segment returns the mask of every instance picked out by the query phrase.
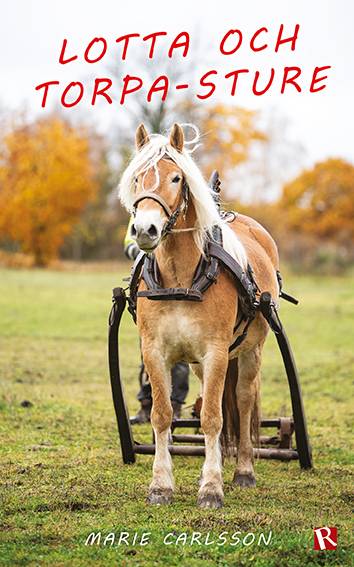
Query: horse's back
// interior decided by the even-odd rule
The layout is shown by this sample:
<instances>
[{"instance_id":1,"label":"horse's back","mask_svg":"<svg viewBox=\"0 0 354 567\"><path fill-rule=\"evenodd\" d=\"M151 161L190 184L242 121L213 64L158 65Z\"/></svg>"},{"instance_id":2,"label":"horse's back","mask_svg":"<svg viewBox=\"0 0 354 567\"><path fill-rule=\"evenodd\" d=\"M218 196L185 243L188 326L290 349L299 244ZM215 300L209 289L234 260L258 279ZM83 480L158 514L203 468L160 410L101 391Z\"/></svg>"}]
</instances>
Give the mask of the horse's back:
<instances>
[{"instance_id":1,"label":"horse's back","mask_svg":"<svg viewBox=\"0 0 354 567\"><path fill-rule=\"evenodd\" d=\"M276 284L276 272L279 268L279 261L278 250L275 242L267 230L259 223L254 219L245 215L238 214L236 218L230 225L245 248L248 260L255 273L257 281L260 285L261 289L264 290Z\"/></svg>"}]
</instances>

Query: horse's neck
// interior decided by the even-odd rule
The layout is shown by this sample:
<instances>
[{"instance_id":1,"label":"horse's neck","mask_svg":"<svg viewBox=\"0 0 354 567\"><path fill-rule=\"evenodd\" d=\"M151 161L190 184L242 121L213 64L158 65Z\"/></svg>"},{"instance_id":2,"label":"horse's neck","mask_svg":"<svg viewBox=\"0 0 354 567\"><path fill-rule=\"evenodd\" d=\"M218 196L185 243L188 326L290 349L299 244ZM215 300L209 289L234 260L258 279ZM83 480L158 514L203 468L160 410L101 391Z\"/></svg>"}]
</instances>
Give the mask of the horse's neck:
<instances>
[{"instance_id":1,"label":"horse's neck","mask_svg":"<svg viewBox=\"0 0 354 567\"><path fill-rule=\"evenodd\" d=\"M156 252L156 256L162 281L163 287L190 287L194 273L200 258L200 252L195 244L193 231L187 232L171 233L165 239L158 248ZM194 207L191 203L188 209L186 220L180 219L176 228L189 228L194 227L196 218Z\"/></svg>"}]
</instances>

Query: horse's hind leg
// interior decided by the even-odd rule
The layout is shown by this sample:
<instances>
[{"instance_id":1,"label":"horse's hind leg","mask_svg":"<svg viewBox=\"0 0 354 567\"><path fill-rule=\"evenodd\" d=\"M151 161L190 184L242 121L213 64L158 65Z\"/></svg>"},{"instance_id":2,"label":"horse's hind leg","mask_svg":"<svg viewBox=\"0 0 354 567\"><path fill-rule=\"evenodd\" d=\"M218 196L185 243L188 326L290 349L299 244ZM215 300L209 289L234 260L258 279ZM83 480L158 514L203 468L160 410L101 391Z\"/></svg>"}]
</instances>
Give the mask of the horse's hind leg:
<instances>
[{"instance_id":1,"label":"horse's hind leg","mask_svg":"<svg viewBox=\"0 0 354 567\"><path fill-rule=\"evenodd\" d=\"M221 355L219 353L209 353L203 364L203 400L201 414L201 426L204 432L205 442L205 458L198 496L198 506L206 508L220 508L223 504L223 493L222 466L220 444L220 435L222 427L222 399L224 384L228 361L228 357Z\"/></svg>"},{"instance_id":2,"label":"horse's hind leg","mask_svg":"<svg viewBox=\"0 0 354 567\"><path fill-rule=\"evenodd\" d=\"M241 487L250 487L255 486L256 482L253 465L253 448L251 436L252 422L255 429L258 429L258 402L260 383L261 350L263 345L257 345L253 350L240 354L238 360L238 370L239 374L236 388L237 402L239 415L240 435L237 456L237 466L234 478L234 482Z\"/></svg>"},{"instance_id":3,"label":"horse's hind leg","mask_svg":"<svg viewBox=\"0 0 354 567\"><path fill-rule=\"evenodd\" d=\"M153 402L151 414L151 422L155 436L155 454L153 468L153 477L149 489L148 502L152 504L169 504L172 500L174 485L172 469L172 460L168 448L168 439L173 413L170 398L170 371L165 367L164 362L159 356L156 356L156 350L154 355L148 354L144 356L144 360L150 379L152 390L152 396Z\"/></svg>"}]
</instances>

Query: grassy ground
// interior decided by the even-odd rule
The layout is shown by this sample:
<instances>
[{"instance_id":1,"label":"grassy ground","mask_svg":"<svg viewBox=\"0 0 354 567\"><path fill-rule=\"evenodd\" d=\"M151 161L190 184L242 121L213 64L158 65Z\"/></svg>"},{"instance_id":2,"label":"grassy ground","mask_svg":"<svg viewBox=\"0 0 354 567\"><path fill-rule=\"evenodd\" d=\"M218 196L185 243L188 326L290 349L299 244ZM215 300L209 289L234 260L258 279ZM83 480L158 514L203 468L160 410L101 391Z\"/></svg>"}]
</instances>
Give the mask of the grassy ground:
<instances>
[{"instance_id":1,"label":"grassy ground","mask_svg":"<svg viewBox=\"0 0 354 567\"><path fill-rule=\"evenodd\" d=\"M300 307L282 304L282 316L297 357L314 454L315 470L301 473L296 462L287 463L259 461L256 465L257 489L246 491L231 486L233 463L225 464L225 508L217 511L201 511L195 506L201 458L174 457L176 492L174 504L166 508L148 506L145 501L153 457L141 455L134 466L122 466L108 380L106 353L106 322L111 290L129 272L126 265L106 271L0 271L0 449L1 453L0 498L0 565L142 565L231 566L254 565L259 566L350 565L350 516L351 490L350 445L353 420L350 390L354 362L353 346L354 280L287 276L286 289L302 299ZM280 359L274 341L269 337L264 361L262 403L263 416L290 415L290 401ZM198 531L213 538L224 532L242 532L241 539L249 532L273 532L270 545L163 545L165 534ZM139 358L135 328L126 313L123 322L122 343L123 373L131 414L136 410L137 371ZM151 532L149 545L85 546L85 540L92 531L117 534L121 531ZM336 551L313 552L313 526L337 526L339 543ZM149 427L142 427L136 436L141 439L150 439ZM193 400L199 386L193 378L189 400ZM31 402L30 407L21 407L24 400Z\"/></svg>"}]
</instances>

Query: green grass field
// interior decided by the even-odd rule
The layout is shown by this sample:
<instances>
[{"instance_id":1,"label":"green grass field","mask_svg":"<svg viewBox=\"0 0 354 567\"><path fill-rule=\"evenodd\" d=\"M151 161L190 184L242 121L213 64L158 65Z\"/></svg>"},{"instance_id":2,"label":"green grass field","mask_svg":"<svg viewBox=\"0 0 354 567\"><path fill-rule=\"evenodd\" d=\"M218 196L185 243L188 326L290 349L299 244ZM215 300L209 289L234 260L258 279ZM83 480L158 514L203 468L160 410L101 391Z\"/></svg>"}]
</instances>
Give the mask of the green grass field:
<instances>
[{"instance_id":1,"label":"green grass field","mask_svg":"<svg viewBox=\"0 0 354 567\"><path fill-rule=\"evenodd\" d=\"M102 271L88 268L83 271L0 270L0 524L0 564L4 565L137 566L169 565L180 566L264 566L351 565L350 543L352 490L351 452L353 407L350 397L354 363L354 279L286 275L284 288L302 300L298 307L282 303L282 316L295 353L300 372L315 465L312 472L301 472L297 463L260 461L256 463L257 488L248 491L232 487L233 462L227 462L224 470L225 506L219 511L198 510L196 503L201 458L174 457L176 488L174 504L164 508L147 506L145 499L151 474L152 456L139 456L135 465L122 466L108 378L106 347L107 320L112 287L121 284L121 278L129 273L128 264ZM286 380L274 339L270 337L267 343L263 368L262 409L264 416L290 415L290 401ZM198 531L211 539L222 532L267 533L271 530L272 538L269 546L166 545L162 541L166 534ZM123 319L121 352L126 393L131 414L136 411L137 377L139 358L136 330L127 312ZM149 545L84 546L90 532L122 532L151 532ZM313 552L313 527L325 525L338 527L338 550ZM137 431L138 439L150 439L150 428L145 426ZM192 377L189 399L191 403L198 390L197 380ZM31 407L21 407L24 400L31 402Z\"/></svg>"}]
</instances>

